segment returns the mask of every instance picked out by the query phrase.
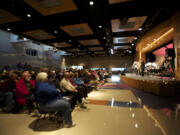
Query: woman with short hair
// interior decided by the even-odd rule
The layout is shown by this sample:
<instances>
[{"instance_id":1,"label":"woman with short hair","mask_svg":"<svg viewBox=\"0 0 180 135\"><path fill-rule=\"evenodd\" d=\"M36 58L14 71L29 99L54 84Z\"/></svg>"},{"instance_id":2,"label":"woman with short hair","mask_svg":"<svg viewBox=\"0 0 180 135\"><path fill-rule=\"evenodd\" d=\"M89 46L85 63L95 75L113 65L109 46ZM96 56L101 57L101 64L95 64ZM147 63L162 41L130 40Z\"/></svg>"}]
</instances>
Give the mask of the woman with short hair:
<instances>
[{"instance_id":1,"label":"woman with short hair","mask_svg":"<svg viewBox=\"0 0 180 135\"><path fill-rule=\"evenodd\" d=\"M71 106L68 102L63 99L62 98L62 97L54 86L48 82L48 74L45 72L41 72L37 75L36 80L37 82L35 86L35 91L36 99L40 106L44 111L60 111L62 114L64 118L64 127L69 128L73 126L75 126L76 125L72 123L71 110Z\"/></svg>"}]
</instances>

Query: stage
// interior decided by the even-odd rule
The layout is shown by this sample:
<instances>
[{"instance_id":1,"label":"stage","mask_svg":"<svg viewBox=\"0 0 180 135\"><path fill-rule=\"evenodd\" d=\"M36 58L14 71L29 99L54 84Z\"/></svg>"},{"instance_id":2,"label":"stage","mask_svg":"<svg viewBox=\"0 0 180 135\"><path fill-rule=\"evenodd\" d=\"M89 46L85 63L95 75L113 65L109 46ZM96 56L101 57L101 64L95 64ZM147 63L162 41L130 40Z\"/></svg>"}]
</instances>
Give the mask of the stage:
<instances>
[{"instance_id":1,"label":"stage","mask_svg":"<svg viewBox=\"0 0 180 135\"><path fill-rule=\"evenodd\" d=\"M120 77L122 82L123 82L134 88L145 91L146 92L152 93L156 95L167 96L175 96L180 95L180 80L176 80L175 78L166 77L150 76L145 76L143 77L139 75L133 74L126 74L125 76L121 75Z\"/></svg>"}]
</instances>

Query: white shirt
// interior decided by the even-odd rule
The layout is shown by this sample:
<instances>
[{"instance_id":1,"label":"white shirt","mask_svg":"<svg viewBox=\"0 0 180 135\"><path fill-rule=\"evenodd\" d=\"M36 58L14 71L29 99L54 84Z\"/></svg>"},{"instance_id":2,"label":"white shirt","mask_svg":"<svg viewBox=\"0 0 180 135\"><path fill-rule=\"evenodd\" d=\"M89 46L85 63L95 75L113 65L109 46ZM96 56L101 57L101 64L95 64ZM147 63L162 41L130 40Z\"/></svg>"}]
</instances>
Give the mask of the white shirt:
<instances>
[{"instance_id":1,"label":"white shirt","mask_svg":"<svg viewBox=\"0 0 180 135\"><path fill-rule=\"evenodd\" d=\"M68 91L73 92L74 92L75 88L71 83L70 81L64 78L63 78L60 83L60 89L64 92Z\"/></svg>"}]
</instances>

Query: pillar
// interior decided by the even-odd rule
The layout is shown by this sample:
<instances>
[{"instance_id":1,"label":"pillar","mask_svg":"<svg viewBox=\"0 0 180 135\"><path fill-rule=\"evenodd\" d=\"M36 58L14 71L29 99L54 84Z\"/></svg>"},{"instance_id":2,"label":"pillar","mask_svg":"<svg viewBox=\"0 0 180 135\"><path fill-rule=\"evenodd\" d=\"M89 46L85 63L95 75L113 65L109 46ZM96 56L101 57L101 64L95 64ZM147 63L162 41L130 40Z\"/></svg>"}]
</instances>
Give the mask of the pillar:
<instances>
[{"instance_id":1,"label":"pillar","mask_svg":"<svg viewBox=\"0 0 180 135\"><path fill-rule=\"evenodd\" d=\"M180 79L180 12L178 12L174 17L173 22L174 32L174 36L173 40L175 52L176 55L175 60L175 75L177 79Z\"/></svg>"}]
</instances>

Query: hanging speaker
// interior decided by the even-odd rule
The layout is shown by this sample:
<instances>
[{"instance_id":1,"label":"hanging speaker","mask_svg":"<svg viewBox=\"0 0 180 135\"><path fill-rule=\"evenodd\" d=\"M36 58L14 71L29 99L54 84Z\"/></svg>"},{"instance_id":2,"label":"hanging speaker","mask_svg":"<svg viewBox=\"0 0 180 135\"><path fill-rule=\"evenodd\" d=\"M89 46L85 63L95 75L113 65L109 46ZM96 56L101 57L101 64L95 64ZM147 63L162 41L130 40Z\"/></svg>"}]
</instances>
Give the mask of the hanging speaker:
<instances>
[{"instance_id":1,"label":"hanging speaker","mask_svg":"<svg viewBox=\"0 0 180 135\"><path fill-rule=\"evenodd\" d=\"M175 57L175 52L173 48L167 48L166 51L166 56Z\"/></svg>"}]
</instances>

